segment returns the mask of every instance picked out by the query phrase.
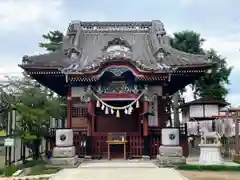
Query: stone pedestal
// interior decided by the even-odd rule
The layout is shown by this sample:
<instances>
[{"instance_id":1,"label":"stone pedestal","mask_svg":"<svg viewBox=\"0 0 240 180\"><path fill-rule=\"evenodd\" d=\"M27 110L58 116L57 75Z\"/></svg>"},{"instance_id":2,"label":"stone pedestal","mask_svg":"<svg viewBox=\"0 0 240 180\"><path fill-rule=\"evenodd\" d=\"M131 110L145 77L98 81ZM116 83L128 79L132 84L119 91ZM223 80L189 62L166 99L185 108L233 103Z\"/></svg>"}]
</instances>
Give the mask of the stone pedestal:
<instances>
[{"instance_id":1,"label":"stone pedestal","mask_svg":"<svg viewBox=\"0 0 240 180\"><path fill-rule=\"evenodd\" d=\"M164 167L168 167L177 166L182 164L186 164L186 158L182 156L183 157L168 157L157 155L157 161L159 166Z\"/></svg>"},{"instance_id":2,"label":"stone pedestal","mask_svg":"<svg viewBox=\"0 0 240 180\"><path fill-rule=\"evenodd\" d=\"M219 144L199 144L200 150L199 164L206 165L220 165L224 163L224 162L221 156L220 149L221 145Z\"/></svg>"},{"instance_id":3,"label":"stone pedestal","mask_svg":"<svg viewBox=\"0 0 240 180\"><path fill-rule=\"evenodd\" d=\"M163 165L163 167L175 166L186 163L186 159L183 155L182 147L180 146L179 145L179 130L174 128L166 128L162 129L162 143L163 145L159 147L159 153L157 156L157 164L162 167Z\"/></svg>"},{"instance_id":4,"label":"stone pedestal","mask_svg":"<svg viewBox=\"0 0 240 180\"><path fill-rule=\"evenodd\" d=\"M75 147L73 146L71 147L55 147L53 150L53 157L74 157L76 153L75 151Z\"/></svg>"},{"instance_id":5,"label":"stone pedestal","mask_svg":"<svg viewBox=\"0 0 240 180\"><path fill-rule=\"evenodd\" d=\"M186 159L182 154L182 147L178 146L160 146L159 151L159 155L157 155L157 159L159 167L160 166L168 166L166 167L172 166L176 166L182 164L186 164Z\"/></svg>"},{"instance_id":6,"label":"stone pedestal","mask_svg":"<svg viewBox=\"0 0 240 180\"><path fill-rule=\"evenodd\" d=\"M59 129L57 130L56 131L56 147L54 147L53 151L53 155L50 161L51 161L51 165L57 166L70 167L74 167L78 166L79 163L78 156L76 156L76 151L74 146L73 145L73 131L70 129L65 129L63 130Z\"/></svg>"},{"instance_id":7,"label":"stone pedestal","mask_svg":"<svg viewBox=\"0 0 240 180\"><path fill-rule=\"evenodd\" d=\"M51 160L52 165L58 166L71 167L76 167L79 163L78 156L73 156L75 157L66 157L58 158L60 157L56 158L58 157L53 157Z\"/></svg>"}]
</instances>

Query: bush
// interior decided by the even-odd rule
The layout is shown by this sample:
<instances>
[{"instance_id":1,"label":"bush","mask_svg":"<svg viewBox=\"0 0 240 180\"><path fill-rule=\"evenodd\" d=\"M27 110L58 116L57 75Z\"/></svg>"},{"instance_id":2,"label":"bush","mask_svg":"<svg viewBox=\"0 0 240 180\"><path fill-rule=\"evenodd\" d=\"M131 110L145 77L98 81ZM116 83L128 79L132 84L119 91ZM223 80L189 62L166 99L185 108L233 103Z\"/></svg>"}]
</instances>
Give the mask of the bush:
<instances>
[{"instance_id":1,"label":"bush","mask_svg":"<svg viewBox=\"0 0 240 180\"><path fill-rule=\"evenodd\" d=\"M186 165L181 165L177 168L180 170L197 171L240 171L240 166L235 166L219 165L192 165L184 164Z\"/></svg>"}]
</instances>

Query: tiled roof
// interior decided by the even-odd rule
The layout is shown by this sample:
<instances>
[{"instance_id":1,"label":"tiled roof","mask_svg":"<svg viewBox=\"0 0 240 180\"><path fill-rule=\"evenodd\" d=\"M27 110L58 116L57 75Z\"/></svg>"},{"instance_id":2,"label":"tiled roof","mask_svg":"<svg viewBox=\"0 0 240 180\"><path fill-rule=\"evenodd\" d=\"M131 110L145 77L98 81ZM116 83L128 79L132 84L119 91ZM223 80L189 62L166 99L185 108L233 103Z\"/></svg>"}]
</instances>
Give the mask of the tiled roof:
<instances>
[{"instance_id":1,"label":"tiled roof","mask_svg":"<svg viewBox=\"0 0 240 180\"><path fill-rule=\"evenodd\" d=\"M70 71L74 69L77 71L85 71L83 70L91 71L98 67L103 63L107 61L125 60L137 65L141 68L147 70L160 70L163 66L168 67L179 67L209 65L207 57L200 55L195 55L182 52L175 49L170 46L169 41L162 23L160 21L138 22L87 22L75 21L69 25L67 36L64 37L63 47L61 52L57 52L35 56L27 57L27 58L32 66L56 66L66 68L64 69ZM108 46L109 42L113 41L116 39L120 39L132 48L127 52L118 52L114 54L105 51L104 47ZM160 53L165 56L159 56ZM161 68L157 67L161 66Z\"/></svg>"},{"instance_id":2,"label":"tiled roof","mask_svg":"<svg viewBox=\"0 0 240 180\"><path fill-rule=\"evenodd\" d=\"M211 97L202 97L204 98L199 98L199 99L188 102L183 104L181 107L185 107L187 106L194 105L209 104L216 104L220 106L221 107L223 107L229 105L229 103L223 100L217 100Z\"/></svg>"}]
</instances>

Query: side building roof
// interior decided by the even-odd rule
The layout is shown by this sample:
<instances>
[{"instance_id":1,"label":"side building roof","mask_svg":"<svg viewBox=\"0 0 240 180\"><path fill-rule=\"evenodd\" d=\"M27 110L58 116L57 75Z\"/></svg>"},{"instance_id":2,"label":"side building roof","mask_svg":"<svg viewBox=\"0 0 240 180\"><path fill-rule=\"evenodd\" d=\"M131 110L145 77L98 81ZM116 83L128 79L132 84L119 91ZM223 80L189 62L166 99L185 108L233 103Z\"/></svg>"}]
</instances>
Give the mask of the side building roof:
<instances>
[{"instance_id":1,"label":"side building roof","mask_svg":"<svg viewBox=\"0 0 240 180\"><path fill-rule=\"evenodd\" d=\"M203 97L186 103L184 103L184 104L180 106L180 108L185 107L187 107L193 105L208 105L206 104L213 105L219 105L220 107L224 107L230 105L229 103L223 100L217 100L211 97Z\"/></svg>"}]
</instances>

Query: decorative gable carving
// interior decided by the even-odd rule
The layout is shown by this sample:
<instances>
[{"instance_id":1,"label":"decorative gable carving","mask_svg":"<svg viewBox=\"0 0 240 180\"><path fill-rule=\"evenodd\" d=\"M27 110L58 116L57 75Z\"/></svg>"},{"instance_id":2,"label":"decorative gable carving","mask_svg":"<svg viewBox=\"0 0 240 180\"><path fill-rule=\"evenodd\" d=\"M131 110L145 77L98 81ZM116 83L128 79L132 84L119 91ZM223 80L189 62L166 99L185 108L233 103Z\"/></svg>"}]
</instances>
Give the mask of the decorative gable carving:
<instances>
[{"instance_id":1,"label":"decorative gable carving","mask_svg":"<svg viewBox=\"0 0 240 180\"><path fill-rule=\"evenodd\" d=\"M131 51L131 47L129 43L125 40L122 38L114 38L113 40L109 41L107 45L105 46L103 50L107 51L108 53L109 49L111 52L111 50L124 51Z\"/></svg>"}]
</instances>

